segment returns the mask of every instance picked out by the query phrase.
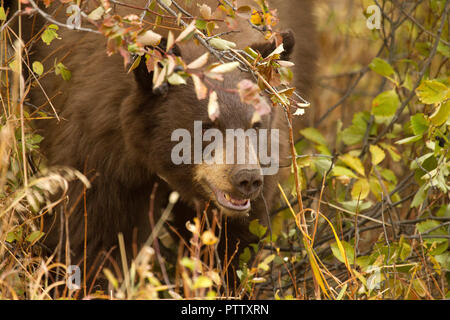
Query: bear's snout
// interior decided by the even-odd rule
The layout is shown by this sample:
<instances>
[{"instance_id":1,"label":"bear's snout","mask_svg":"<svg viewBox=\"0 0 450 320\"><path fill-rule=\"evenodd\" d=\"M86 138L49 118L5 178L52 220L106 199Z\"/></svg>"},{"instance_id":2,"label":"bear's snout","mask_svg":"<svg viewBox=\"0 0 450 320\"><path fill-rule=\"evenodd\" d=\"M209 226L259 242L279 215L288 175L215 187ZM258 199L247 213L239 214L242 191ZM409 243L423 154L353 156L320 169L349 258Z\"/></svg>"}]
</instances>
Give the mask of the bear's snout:
<instances>
[{"instance_id":1,"label":"bear's snout","mask_svg":"<svg viewBox=\"0 0 450 320\"><path fill-rule=\"evenodd\" d=\"M263 177L261 173L261 170L257 169L252 169L242 168L237 170L231 177L231 181L234 188L242 194L245 198L249 198L256 194L259 194L262 188L263 184Z\"/></svg>"}]
</instances>

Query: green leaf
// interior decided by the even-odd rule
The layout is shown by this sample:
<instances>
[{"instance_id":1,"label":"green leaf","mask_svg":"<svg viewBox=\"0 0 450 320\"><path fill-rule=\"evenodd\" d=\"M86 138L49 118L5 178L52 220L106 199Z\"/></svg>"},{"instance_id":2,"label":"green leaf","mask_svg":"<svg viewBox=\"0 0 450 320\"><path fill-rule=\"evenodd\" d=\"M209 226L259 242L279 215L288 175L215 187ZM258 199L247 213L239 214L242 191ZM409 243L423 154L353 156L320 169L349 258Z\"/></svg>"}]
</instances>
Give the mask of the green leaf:
<instances>
[{"instance_id":1,"label":"green leaf","mask_svg":"<svg viewBox=\"0 0 450 320\"><path fill-rule=\"evenodd\" d=\"M196 270L195 269L195 262L191 259L187 257L183 257L180 262L181 265L185 267L190 269L192 271Z\"/></svg>"},{"instance_id":2,"label":"green leaf","mask_svg":"<svg viewBox=\"0 0 450 320\"><path fill-rule=\"evenodd\" d=\"M114 288L118 288L119 287L119 283L118 281L113 274L108 268L103 268L103 272L108 280L113 286Z\"/></svg>"},{"instance_id":3,"label":"green leaf","mask_svg":"<svg viewBox=\"0 0 450 320\"><path fill-rule=\"evenodd\" d=\"M251 221L249 227L250 232L255 235L260 239L264 236L267 230L267 228L260 224L258 219L254 219L256 220Z\"/></svg>"},{"instance_id":4,"label":"green leaf","mask_svg":"<svg viewBox=\"0 0 450 320\"><path fill-rule=\"evenodd\" d=\"M193 287L193 289L206 288L208 288L212 286L213 284L212 280L209 278L205 276L199 276L195 281Z\"/></svg>"},{"instance_id":5,"label":"green leaf","mask_svg":"<svg viewBox=\"0 0 450 320\"><path fill-rule=\"evenodd\" d=\"M362 129L355 126L351 126L343 130L341 134L342 140L346 145L353 145L363 141L365 134L365 128L363 131Z\"/></svg>"},{"instance_id":6,"label":"green leaf","mask_svg":"<svg viewBox=\"0 0 450 320\"><path fill-rule=\"evenodd\" d=\"M22 228L19 228L15 230L8 233L5 240L10 243L16 240L16 241L20 242L22 241L22 237L23 233Z\"/></svg>"},{"instance_id":7,"label":"green leaf","mask_svg":"<svg viewBox=\"0 0 450 320\"><path fill-rule=\"evenodd\" d=\"M412 250L411 246L406 242L404 237L402 235L399 242L399 248L398 246L399 253L399 257L400 257L402 261L406 260L409 256Z\"/></svg>"},{"instance_id":8,"label":"green leaf","mask_svg":"<svg viewBox=\"0 0 450 320\"><path fill-rule=\"evenodd\" d=\"M417 135L409 137L396 141L395 144L400 144L398 145L412 143L418 141L422 139L422 135Z\"/></svg>"},{"instance_id":9,"label":"green leaf","mask_svg":"<svg viewBox=\"0 0 450 320\"><path fill-rule=\"evenodd\" d=\"M386 155L383 149L382 149L376 145L370 145L369 149L371 154L372 163L373 165L377 165L383 161Z\"/></svg>"},{"instance_id":10,"label":"green leaf","mask_svg":"<svg viewBox=\"0 0 450 320\"><path fill-rule=\"evenodd\" d=\"M41 237L45 235L45 233L38 230L31 233L27 236L25 240L31 243L38 241Z\"/></svg>"},{"instance_id":11,"label":"green leaf","mask_svg":"<svg viewBox=\"0 0 450 320\"><path fill-rule=\"evenodd\" d=\"M395 174L392 170L384 168L381 171L381 175L386 181L391 182L394 184L397 184L397 178Z\"/></svg>"},{"instance_id":12,"label":"green leaf","mask_svg":"<svg viewBox=\"0 0 450 320\"><path fill-rule=\"evenodd\" d=\"M437 255L434 257L441 266L441 267L446 269L450 269L450 252L445 252L445 253Z\"/></svg>"},{"instance_id":13,"label":"green leaf","mask_svg":"<svg viewBox=\"0 0 450 320\"><path fill-rule=\"evenodd\" d=\"M63 80L68 81L71 79L71 74L70 70L68 70L61 62L56 65L55 66L55 74L57 75L61 74Z\"/></svg>"},{"instance_id":14,"label":"green leaf","mask_svg":"<svg viewBox=\"0 0 450 320\"><path fill-rule=\"evenodd\" d=\"M439 53L447 58L450 58L450 50L449 46L445 44L440 41L438 45L437 50Z\"/></svg>"},{"instance_id":15,"label":"green leaf","mask_svg":"<svg viewBox=\"0 0 450 320\"><path fill-rule=\"evenodd\" d=\"M330 169L332 165L332 161L330 159L322 158L315 158L313 162L317 172L322 176L327 173Z\"/></svg>"},{"instance_id":16,"label":"green leaf","mask_svg":"<svg viewBox=\"0 0 450 320\"><path fill-rule=\"evenodd\" d=\"M356 258L356 264L362 268L360 269L364 269L363 270L370 265L371 260L369 256L361 256Z\"/></svg>"},{"instance_id":17,"label":"green leaf","mask_svg":"<svg viewBox=\"0 0 450 320\"><path fill-rule=\"evenodd\" d=\"M417 229L421 234L425 233L429 235L436 236L435 238L424 238L423 240L427 247L431 255L436 255L441 254L447 250L448 246L448 240L445 238L439 238L439 235L444 235L444 236L448 235L448 234L444 226L440 227L441 223L435 220L427 220L416 224Z\"/></svg>"},{"instance_id":18,"label":"green leaf","mask_svg":"<svg viewBox=\"0 0 450 320\"><path fill-rule=\"evenodd\" d=\"M424 241L429 251L429 254L433 256L442 254L443 253L447 251L448 247L448 241L447 239L439 238L437 238L443 240L441 241L432 241L433 239L436 240L436 238L428 238L423 240L426 240Z\"/></svg>"},{"instance_id":19,"label":"green leaf","mask_svg":"<svg viewBox=\"0 0 450 320\"><path fill-rule=\"evenodd\" d=\"M300 129L300 133L307 139L320 145L327 145L327 141L326 140L323 136L317 129L311 127L301 130Z\"/></svg>"},{"instance_id":20,"label":"green leaf","mask_svg":"<svg viewBox=\"0 0 450 320\"><path fill-rule=\"evenodd\" d=\"M372 193L374 194L378 201L379 200L381 199L382 188L378 179L372 177L369 181L370 188Z\"/></svg>"},{"instance_id":21,"label":"green leaf","mask_svg":"<svg viewBox=\"0 0 450 320\"><path fill-rule=\"evenodd\" d=\"M269 265L273 260L275 258L275 254L272 254L265 258L262 262L258 264L258 269L260 269L264 271L268 271L270 269Z\"/></svg>"},{"instance_id":22,"label":"green leaf","mask_svg":"<svg viewBox=\"0 0 450 320\"><path fill-rule=\"evenodd\" d=\"M347 176L351 178L357 178L357 175L353 173L354 172L347 168L342 166L335 166L332 171L331 174L334 176Z\"/></svg>"},{"instance_id":23,"label":"green leaf","mask_svg":"<svg viewBox=\"0 0 450 320\"><path fill-rule=\"evenodd\" d=\"M369 65L370 68L377 73L385 77L388 77L394 74L394 70L390 64L386 61L380 58L376 57L372 61Z\"/></svg>"},{"instance_id":24,"label":"green leaf","mask_svg":"<svg viewBox=\"0 0 450 320\"><path fill-rule=\"evenodd\" d=\"M426 80L416 89L416 93L422 103L427 104L435 104L443 102L449 94L449 90L447 86L436 80Z\"/></svg>"},{"instance_id":25,"label":"green leaf","mask_svg":"<svg viewBox=\"0 0 450 320\"><path fill-rule=\"evenodd\" d=\"M396 111L399 106L400 102L399 98L395 90L390 90L380 94L373 100L372 105L372 114L376 116L389 117L394 115Z\"/></svg>"},{"instance_id":26,"label":"green leaf","mask_svg":"<svg viewBox=\"0 0 450 320\"><path fill-rule=\"evenodd\" d=\"M32 65L32 68L35 73L40 76L43 74L44 68L41 62L37 61L34 61Z\"/></svg>"},{"instance_id":27,"label":"green leaf","mask_svg":"<svg viewBox=\"0 0 450 320\"><path fill-rule=\"evenodd\" d=\"M345 241L341 241L342 245L343 245L346 257L349 264L353 264L354 262L354 250L353 246L349 243ZM340 262L345 263L345 257L342 256L341 251L340 251L336 242L331 243L331 249L333 254Z\"/></svg>"},{"instance_id":28,"label":"green leaf","mask_svg":"<svg viewBox=\"0 0 450 320\"><path fill-rule=\"evenodd\" d=\"M412 282L413 287L415 292L421 297L425 297L427 292L426 289L427 286L425 284L421 279L414 279Z\"/></svg>"},{"instance_id":29,"label":"green leaf","mask_svg":"<svg viewBox=\"0 0 450 320\"><path fill-rule=\"evenodd\" d=\"M425 118L423 113L417 113L411 117L411 127L413 131L414 135L423 135L423 133L427 131L429 126L428 122Z\"/></svg>"},{"instance_id":30,"label":"green leaf","mask_svg":"<svg viewBox=\"0 0 450 320\"><path fill-rule=\"evenodd\" d=\"M356 200L361 200L366 199L370 192L370 187L369 182L365 179L358 179L354 184L351 193L353 199Z\"/></svg>"},{"instance_id":31,"label":"green leaf","mask_svg":"<svg viewBox=\"0 0 450 320\"><path fill-rule=\"evenodd\" d=\"M337 297L336 298L337 301L342 300L343 297L347 289L348 285L346 282L343 287L341 289Z\"/></svg>"},{"instance_id":32,"label":"green leaf","mask_svg":"<svg viewBox=\"0 0 450 320\"><path fill-rule=\"evenodd\" d=\"M250 260L251 256L251 252L249 248L247 247L246 247L243 252L244 253L240 254L239 259L241 266L243 263L247 263Z\"/></svg>"},{"instance_id":33,"label":"green leaf","mask_svg":"<svg viewBox=\"0 0 450 320\"><path fill-rule=\"evenodd\" d=\"M20 69L20 67L18 63L17 64L17 59L16 61L15 59L11 61L8 65L11 70L16 73L19 73Z\"/></svg>"},{"instance_id":34,"label":"green leaf","mask_svg":"<svg viewBox=\"0 0 450 320\"><path fill-rule=\"evenodd\" d=\"M363 211L364 210L368 209L374 204L370 201L364 201L350 200L352 201L348 201L340 202L345 209L354 213Z\"/></svg>"},{"instance_id":35,"label":"green leaf","mask_svg":"<svg viewBox=\"0 0 450 320\"><path fill-rule=\"evenodd\" d=\"M445 204L441 206L436 214L437 217L443 217L450 218L450 202L449 204Z\"/></svg>"},{"instance_id":36,"label":"green leaf","mask_svg":"<svg viewBox=\"0 0 450 320\"><path fill-rule=\"evenodd\" d=\"M411 161L410 165L410 169L412 170L420 168L419 167L419 165L423 167L425 161L432 157L435 154L432 152L428 152L430 153L427 153L418 158L417 158L413 161ZM433 166L430 170L434 169L437 166Z\"/></svg>"},{"instance_id":37,"label":"green leaf","mask_svg":"<svg viewBox=\"0 0 450 320\"><path fill-rule=\"evenodd\" d=\"M205 20L201 19L197 19L196 22L196 28L200 30L202 30L206 29L207 25L207 22Z\"/></svg>"},{"instance_id":38,"label":"green leaf","mask_svg":"<svg viewBox=\"0 0 450 320\"><path fill-rule=\"evenodd\" d=\"M56 31L60 28L58 26L54 24L50 24L44 31L41 36L41 39L48 45L50 45L53 40L56 39L60 39Z\"/></svg>"},{"instance_id":39,"label":"green leaf","mask_svg":"<svg viewBox=\"0 0 450 320\"><path fill-rule=\"evenodd\" d=\"M407 74L403 83L402 86L403 87L409 90L410 91L414 90L413 89L413 86L412 79L410 75L411 74Z\"/></svg>"},{"instance_id":40,"label":"green leaf","mask_svg":"<svg viewBox=\"0 0 450 320\"><path fill-rule=\"evenodd\" d=\"M8 233L7 234L5 240L6 241L9 243L11 243L15 241L16 239L17 241L17 238L15 232L10 232Z\"/></svg>"},{"instance_id":41,"label":"green leaf","mask_svg":"<svg viewBox=\"0 0 450 320\"><path fill-rule=\"evenodd\" d=\"M425 201L427 193L426 190L426 183L419 188L419 189L413 199L410 206L412 208L418 207L420 205Z\"/></svg>"},{"instance_id":42,"label":"green leaf","mask_svg":"<svg viewBox=\"0 0 450 320\"><path fill-rule=\"evenodd\" d=\"M330 151L327 146L323 145L316 145L315 147L319 153L319 154L329 156L331 157L332 155Z\"/></svg>"},{"instance_id":43,"label":"green leaf","mask_svg":"<svg viewBox=\"0 0 450 320\"><path fill-rule=\"evenodd\" d=\"M3 7L0 7L0 21L5 21L7 19L5 11Z\"/></svg>"},{"instance_id":44,"label":"green leaf","mask_svg":"<svg viewBox=\"0 0 450 320\"><path fill-rule=\"evenodd\" d=\"M363 139L366 133L368 124L370 121L371 116L369 112L357 112L353 117L352 121L352 125L339 133L339 136L346 145L352 145L363 141ZM376 134L376 126L373 124L369 133L370 134Z\"/></svg>"}]
</instances>

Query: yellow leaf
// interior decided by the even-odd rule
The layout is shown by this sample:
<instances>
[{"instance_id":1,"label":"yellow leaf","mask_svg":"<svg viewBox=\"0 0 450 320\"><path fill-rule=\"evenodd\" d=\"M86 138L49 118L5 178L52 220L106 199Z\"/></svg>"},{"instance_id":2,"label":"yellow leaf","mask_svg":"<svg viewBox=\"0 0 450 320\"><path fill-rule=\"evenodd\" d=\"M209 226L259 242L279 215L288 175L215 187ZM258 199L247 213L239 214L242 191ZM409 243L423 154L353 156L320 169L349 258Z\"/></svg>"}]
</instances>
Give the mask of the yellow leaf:
<instances>
[{"instance_id":1,"label":"yellow leaf","mask_svg":"<svg viewBox=\"0 0 450 320\"><path fill-rule=\"evenodd\" d=\"M339 159L343 161L345 164L354 170L358 173L363 176L365 176L365 172L364 167L360 159L349 154L346 154L339 157Z\"/></svg>"},{"instance_id":2,"label":"yellow leaf","mask_svg":"<svg viewBox=\"0 0 450 320\"><path fill-rule=\"evenodd\" d=\"M199 276L196 280L193 286L193 289L206 288L211 287L213 284L212 280L205 276Z\"/></svg>"},{"instance_id":3,"label":"yellow leaf","mask_svg":"<svg viewBox=\"0 0 450 320\"><path fill-rule=\"evenodd\" d=\"M255 10L253 10L250 21L251 21L252 24L257 25L261 25L262 23L262 19L260 14Z\"/></svg>"},{"instance_id":4,"label":"yellow leaf","mask_svg":"<svg viewBox=\"0 0 450 320\"><path fill-rule=\"evenodd\" d=\"M431 122L436 126L440 126L445 123L449 121L450 113L450 101L446 101L437 107L436 110L430 117Z\"/></svg>"},{"instance_id":5,"label":"yellow leaf","mask_svg":"<svg viewBox=\"0 0 450 320\"><path fill-rule=\"evenodd\" d=\"M368 179L358 179L353 186L351 193L353 199L356 200L362 200L366 198L369 194L370 190L370 186L368 181L366 180Z\"/></svg>"},{"instance_id":6,"label":"yellow leaf","mask_svg":"<svg viewBox=\"0 0 450 320\"><path fill-rule=\"evenodd\" d=\"M376 145L370 145L370 147L369 147L372 158L372 163L373 165L377 165L383 161L386 155L385 154L384 150L383 150L379 147Z\"/></svg>"},{"instance_id":7,"label":"yellow leaf","mask_svg":"<svg viewBox=\"0 0 450 320\"><path fill-rule=\"evenodd\" d=\"M211 245L215 244L218 240L217 238L212 231L208 230L202 234L201 239L203 243L203 244L207 245Z\"/></svg>"}]
</instances>

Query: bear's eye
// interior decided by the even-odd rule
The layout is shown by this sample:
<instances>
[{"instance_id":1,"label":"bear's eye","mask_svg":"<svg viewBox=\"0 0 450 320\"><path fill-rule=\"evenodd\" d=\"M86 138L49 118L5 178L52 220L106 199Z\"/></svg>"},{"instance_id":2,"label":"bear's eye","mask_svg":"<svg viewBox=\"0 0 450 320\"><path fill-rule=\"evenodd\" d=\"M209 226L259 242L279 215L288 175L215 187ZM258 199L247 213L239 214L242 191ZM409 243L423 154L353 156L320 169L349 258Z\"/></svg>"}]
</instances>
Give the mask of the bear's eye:
<instances>
[{"instance_id":1,"label":"bear's eye","mask_svg":"<svg viewBox=\"0 0 450 320\"><path fill-rule=\"evenodd\" d=\"M262 123L260 121L256 121L258 122L253 123L252 128L255 129L260 129L262 127Z\"/></svg>"}]
</instances>

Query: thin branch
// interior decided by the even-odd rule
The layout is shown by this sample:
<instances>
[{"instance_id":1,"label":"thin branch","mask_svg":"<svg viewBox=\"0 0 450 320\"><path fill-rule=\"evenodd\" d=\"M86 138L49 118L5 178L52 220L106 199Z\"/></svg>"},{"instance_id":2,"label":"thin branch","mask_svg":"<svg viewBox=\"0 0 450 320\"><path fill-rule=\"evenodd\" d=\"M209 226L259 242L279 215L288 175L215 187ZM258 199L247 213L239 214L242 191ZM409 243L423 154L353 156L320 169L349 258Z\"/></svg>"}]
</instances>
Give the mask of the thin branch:
<instances>
[{"instance_id":1,"label":"thin branch","mask_svg":"<svg viewBox=\"0 0 450 320\"><path fill-rule=\"evenodd\" d=\"M39 7L35 2L34 0L28 0L29 2L33 7L36 12L40 14L43 18L52 23L59 26L72 30L73 30L96 33L97 34L102 34L98 31L93 29L82 27L77 27L75 26L62 23L56 20L50 15L41 9Z\"/></svg>"}]
</instances>

